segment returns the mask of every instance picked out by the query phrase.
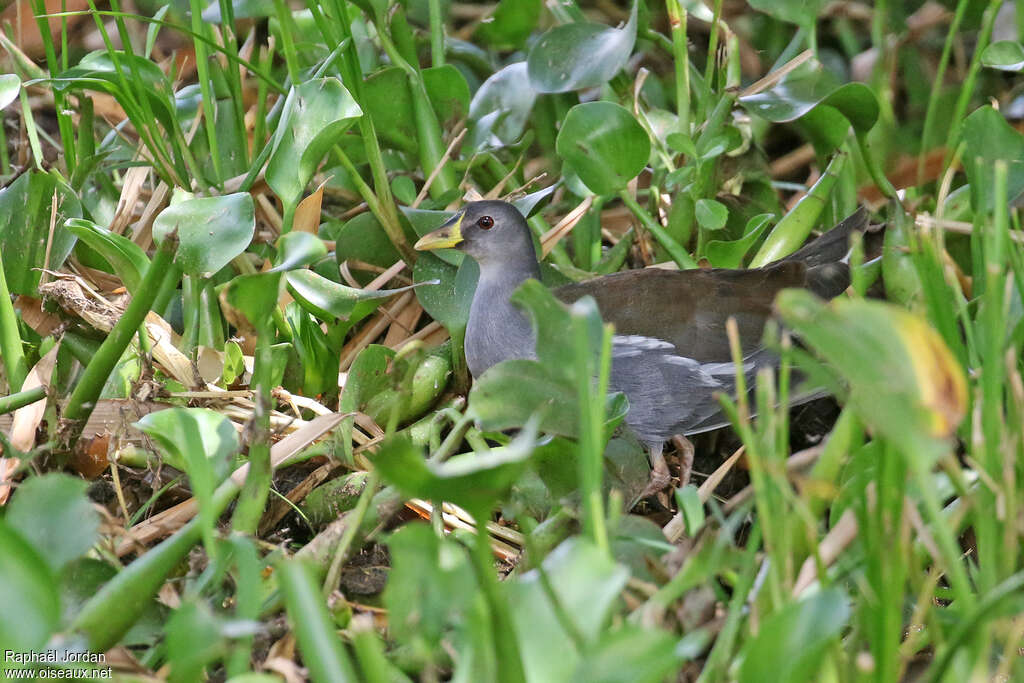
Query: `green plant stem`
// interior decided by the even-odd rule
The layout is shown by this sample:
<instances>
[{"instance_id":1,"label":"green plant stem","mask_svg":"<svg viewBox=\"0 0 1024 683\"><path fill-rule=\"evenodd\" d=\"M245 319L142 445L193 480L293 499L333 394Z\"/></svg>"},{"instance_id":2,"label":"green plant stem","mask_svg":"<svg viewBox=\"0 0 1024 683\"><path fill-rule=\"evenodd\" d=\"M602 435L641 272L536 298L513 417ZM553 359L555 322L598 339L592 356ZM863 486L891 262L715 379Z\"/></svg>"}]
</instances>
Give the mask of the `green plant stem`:
<instances>
[{"instance_id":1,"label":"green plant stem","mask_svg":"<svg viewBox=\"0 0 1024 683\"><path fill-rule=\"evenodd\" d=\"M626 189L620 192L620 198L644 226L666 250L680 269L692 269L697 267L697 263L683 247L677 242L672 237L632 196Z\"/></svg>"},{"instance_id":2,"label":"green plant stem","mask_svg":"<svg viewBox=\"0 0 1024 683\"><path fill-rule=\"evenodd\" d=\"M838 178L847 157L845 153L839 152L832 159L820 177L804 197L776 225L750 263L750 268L757 268L778 260L796 251L809 235L826 204L829 195Z\"/></svg>"},{"instance_id":3,"label":"green plant stem","mask_svg":"<svg viewBox=\"0 0 1024 683\"><path fill-rule=\"evenodd\" d=\"M74 444L96 404L105 382L116 365L150 310L158 294L168 281L177 282L181 271L173 261L178 243L177 235L168 235L158 249L142 281L124 313L114 326L91 361L85 368L79 381L72 393L64 412L63 417L70 427L64 439L64 445L69 448Z\"/></svg>"},{"instance_id":4,"label":"green plant stem","mask_svg":"<svg viewBox=\"0 0 1024 683\"><path fill-rule=\"evenodd\" d=\"M429 17L431 41L431 63L434 68L445 65L445 44L444 27L440 0L429 0Z\"/></svg>"},{"instance_id":5,"label":"green plant stem","mask_svg":"<svg viewBox=\"0 0 1024 683\"><path fill-rule=\"evenodd\" d=\"M270 381L273 365L271 346L272 329L270 325L265 324L258 331L257 344L255 354L252 386L255 391L254 401L256 406L253 418L254 428L248 454L249 468L243 487L243 492L232 518L232 526L235 531L246 534L255 534L264 511L270 487L272 470L270 452L270 424L271 388Z\"/></svg>"},{"instance_id":6,"label":"green plant stem","mask_svg":"<svg viewBox=\"0 0 1024 683\"><path fill-rule=\"evenodd\" d=\"M12 303L5 275L2 250L0 253L0 348L7 377L7 381L12 392L20 390L28 373L28 369L22 347L22 341L19 330L18 319Z\"/></svg>"},{"instance_id":7,"label":"green plant stem","mask_svg":"<svg viewBox=\"0 0 1024 683\"><path fill-rule=\"evenodd\" d=\"M672 52L674 59L677 110L680 133L690 136L690 90L688 45L686 33L687 29L687 12L680 4L679 0L666 0L672 37Z\"/></svg>"},{"instance_id":8,"label":"green plant stem","mask_svg":"<svg viewBox=\"0 0 1024 683\"><path fill-rule=\"evenodd\" d=\"M953 45L967 8L970 4L968 0L958 0L955 12L948 31L932 85L927 106L920 143L921 147L919 154L917 166L917 186L923 185L924 180L925 164L932 139L939 98L944 82L946 69L948 65Z\"/></svg>"},{"instance_id":9,"label":"green plant stem","mask_svg":"<svg viewBox=\"0 0 1024 683\"><path fill-rule=\"evenodd\" d=\"M604 418L610 362L612 328L607 325L603 326L601 345L598 349L591 349L587 319L581 315L571 313L571 332L575 348L577 391L580 415L579 464L580 489L584 511L583 520L584 531L595 545L604 552L610 554L610 547L605 516L602 488L604 441ZM598 378L597 387L592 386L595 374ZM594 367L595 357L599 365Z\"/></svg>"},{"instance_id":10,"label":"green plant stem","mask_svg":"<svg viewBox=\"0 0 1024 683\"><path fill-rule=\"evenodd\" d=\"M29 405L46 397L46 388L41 386L25 390L6 396L0 397L0 415L9 413L27 405Z\"/></svg>"},{"instance_id":11,"label":"green plant stem","mask_svg":"<svg viewBox=\"0 0 1024 683\"><path fill-rule=\"evenodd\" d=\"M342 569L355 539L361 528L371 503L378 489L379 477L376 471L371 471L368 475L357 505L349 514L347 518L348 523L342 536L334 550L333 557L323 584L323 594L328 597L339 584Z\"/></svg>"},{"instance_id":12,"label":"green plant stem","mask_svg":"<svg viewBox=\"0 0 1024 683\"><path fill-rule=\"evenodd\" d=\"M215 183L219 185L223 179L221 158L217 136L216 123L216 97L213 90L206 47L203 42L197 41L193 43L195 52L195 62L199 84L202 96L201 104L205 121L205 132L214 175ZM189 0L192 31L197 34L205 34L205 25L202 18L203 5L197 0Z\"/></svg>"}]
</instances>

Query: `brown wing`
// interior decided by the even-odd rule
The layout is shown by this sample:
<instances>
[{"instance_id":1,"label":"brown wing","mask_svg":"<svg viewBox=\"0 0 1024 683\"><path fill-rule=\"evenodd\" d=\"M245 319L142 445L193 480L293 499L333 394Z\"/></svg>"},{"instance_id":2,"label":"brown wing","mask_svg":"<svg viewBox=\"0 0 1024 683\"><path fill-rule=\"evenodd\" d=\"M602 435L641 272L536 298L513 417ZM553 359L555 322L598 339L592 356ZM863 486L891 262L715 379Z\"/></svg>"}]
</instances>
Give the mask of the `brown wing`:
<instances>
[{"instance_id":1,"label":"brown wing","mask_svg":"<svg viewBox=\"0 0 1024 683\"><path fill-rule=\"evenodd\" d=\"M613 323L617 334L643 335L674 343L680 354L702 362L723 362L731 360L725 325L729 316L736 317L744 354L752 352L760 343L765 322L771 317L773 300L781 289L808 286L807 267L801 262L781 262L761 269L745 270L718 269L679 271L648 269L622 272L560 287L553 292L562 302L571 303L586 295L593 296L605 321Z\"/></svg>"}]
</instances>

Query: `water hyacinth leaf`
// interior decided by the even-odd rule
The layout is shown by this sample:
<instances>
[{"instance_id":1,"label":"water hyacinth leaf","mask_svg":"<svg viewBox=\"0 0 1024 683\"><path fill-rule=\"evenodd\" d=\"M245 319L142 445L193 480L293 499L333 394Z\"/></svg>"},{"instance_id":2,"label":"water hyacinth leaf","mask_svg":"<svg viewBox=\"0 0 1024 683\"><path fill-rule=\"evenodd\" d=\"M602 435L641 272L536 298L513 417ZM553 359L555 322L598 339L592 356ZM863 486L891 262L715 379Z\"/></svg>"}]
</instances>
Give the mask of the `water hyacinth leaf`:
<instances>
[{"instance_id":1,"label":"water hyacinth leaf","mask_svg":"<svg viewBox=\"0 0 1024 683\"><path fill-rule=\"evenodd\" d=\"M552 196L559 184L555 183L545 188L526 195L517 199L510 200L511 202L523 216L528 218L534 214L543 203Z\"/></svg>"},{"instance_id":2,"label":"water hyacinth leaf","mask_svg":"<svg viewBox=\"0 0 1024 683\"><path fill-rule=\"evenodd\" d=\"M287 273L286 278L288 289L297 302L314 315L324 320L335 318L343 320L349 320L355 311L360 309L360 304L367 304L371 302L374 308L384 299L412 289L412 286L388 290L372 290L358 289L337 283L309 270L298 270Z\"/></svg>"},{"instance_id":3,"label":"water hyacinth leaf","mask_svg":"<svg viewBox=\"0 0 1024 683\"><path fill-rule=\"evenodd\" d=\"M388 67L373 74L365 80L363 96L366 113L371 117L380 136L388 145L411 154L417 153L417 137L412 98L410 94L407 74L399 67ZM424 85L439 122L444 123L457 120L466 116L470 105L470 91L464 76L452 65L422 69Z\"/></svg>"},{"instance_id":4,"label":"water hyacinth leaf","mask_svg":"<svg viewBox=\"0 0 1024 683\"><path fill-rule=\"evenodd\" d=\"M941 441L953 433L966 412L967 386L963 370L940 336L923 318L886 303L860 300L838 300L826 305L806 290L784 290L775 303L784 321L817 353L838 370L849 386L850 401L862 420L875 431L904 446L903 452L936 454Z\"/></svg>"},{"instance_id":5,"label":"water hyacinth leaf","mask_svg":"<svg viewBox=\"0 0 1024 683\"><path fill-rule=\"evenodd\" d=\"M517 62L507 66L491 75L474 94L469 111L470 131L466 140L469 149L476 151L499 148L512 144L521 137L538 93L531 87L526 62Z\"/></svg>"},{"instance_id":6,"label":"water hyacinth leaf","mask_svg":"<svg viewBox=\"0 0 1024 683\"><path fill-rule=\"evenodd\" d=\"M446 537L436 535L427 524L406 524L388 537L387 544L391 552L392 568L382 597L389 613L389 632L398 642L414 646L412 650L426 653L436 651L449 628L459 622L462 614L469 609L475 595L476 578L463 546Z\"/></svg>"},{"instance_id":7,"label":"water hyacinth leaf","mask_svg":"<svg viewBox=\"0 0 1024 683\"><path fill-rule=\"evenodd\" d=\"M39 268L59 269L73 248L77 237L64 227L66 220L82 216L81 203L72 189L61 180L56 172L44 173L28 171L0 191L0 252L3 256L3 266L8 288L11 293L36 296L41 274ZM51 240L49 227L53 194L57 194L57 218Z\"/></svg>"},{"instance_id":8,"label":"water hyacinth leaf","mask_svg":"<svg viewBox=\"0 0 1024 683\"><path fill-rule=\"evenodd\" d=\"M859 133L865 133L873 127L879 116L878 101L870 88L862 83L839 84L835 77L813 58L793 70L771 89L741 98L740 102L749 112L774 123L795 121L811 114L820 108L824 110L805 124L816 129L816 136L834 142L845 138L847 121Z\"/></svg>"},{"instance_id":9,"label":"water hyacinth leaf","mask_svg":"<svg viewBox=\"0 0 1024 683\"><path fill-rule=\"evenodd\" d=\"M610 194L625 188L627 183L639 174L645 167L650 155L651 144L648 135L628 110L614 103L601 101L576 105L568 113L557 136L556 147L558 154L568 163L590 190L597 194Z\"/></svg>"},{"instance_id":10,"label":"water hyacinth leaf","mask_svg":"<svg viewBox=\"0 0 1024 683\"><path fill-rule=\"evenodd\" d=\"M696 201L695 214L700 226L706 230L719 230L724 227L728 219L728 210L725 205L715 200L703 198Z\"/></svg>"},{"instance_id":11,"label":"water hyacinth leaf","mask_svg":"<svg viewBox=\"0 0 1024 683\"><path fill-rule=\"evenodd\" d=\"M464 259L461 266L457 268L430 254L422 254L413 268L413 279L415 284L423 284L416 289L417 299L428 314L449 330L464 330L468 321L469 311L479 272L479 266L471 259Z\"/></svg>"},{"instance_id":12,"label":"water hyacinth leaf","mask_svg":"<svg viewBox=\"0 0 1024 683\"><path fill-rule=\"evenodd\" d=\"M266 272L280 272L290 270L311 264L325 257L328 252L325 244L320 238L310 233L299 231L294 231L282 235L278 240L276 246L278 252L274 262L274 267Z\"/></svg>"},{"instance_id":13,"label":"water hyacinth leaf","mask_svg":"<svg viewBox=\"0 0 1024 683\"><path fill-rule=\"evenodd\" d=\"M295 204L327 151L362 114L361 109L338 78L329 77L307 81L290 90L285 102L279 123L272 141L273 151L265 173L268 184L286 204Z\"/></svg>"},{"instance_id":14,"label":"water hyacinth leaf","mask_svg":"<svg viewBox=\"0 0 1024 683\"><path fill-rule=\"evenodd\" d=\"M547 31L530 49L527 60L530 85L536 91L542 93L554 93L565 92L602 85L607 82L624 67L632 52L636 40L637 26L638 2L634 2L628 21L622 28L614 28L595 23L579 22L557 26Z\"/></svg>"},{"instance_id":15,"label":"water hyacinth leaf","mask_svg":"<svg viewBox=\"0 0 1024 683\"><path fill-rule=\"evenodd\" d=\"M990 212L994 207L994 190L992 180L993 161L1002 160L1008 165L1007 196L1012 204L1024 191L1024 136L1009 125L1002 114L988 105L978 109L965 119L962 130L962 139L966 146L963 161L970 187L971 202L976 212Z\"/></svg>"},{"instance_id":16,"label":"water hyacinth leaf","mask_svg":"<svg viewBox=\"0 0 1024 683\"><path fill-rule=\"evenodd\" d=\"M231 456L238 452L240 445L237 431L225 416L212 410L201 408L172 408L148 414L132 425L151 438L168 464L191 475L197 470L209 470L219 482L228 474Z\"/></svg>"},{"instance_id":17,"label":"water hyacinth leaf","mask_svg":"<svg viewBox=\"0 0 1024 683\"><path fill-rule=\"evenodd\" d=\"M570 615L581 637L588 643L597 639L603 631L611 609L629 578L628 570L611 559L608 554L582 538L576 537L562 543L543 560L543 567L550 585L566 614ZM511 603L516 605L513 615L516 632L519 637L528 681L567 681L582 659L582 653L577 651L573 641L565 631L551 605L551 601L542 583L542 577L536 569L522 575L518 581L509 585Z\"/></svg>"},{"instance_id":18,"label":"water hyacinth leaf","mask_svg":"<svg viewBox=\"0 0 1024 683\"><path fill-rule=\"evenodd\" d=\"M372 462L384 479L396 487L406 496L449 501L472 511L489 509L519 477L525 469L536 442L536 423L529 423L508 446L493 448L485 453L472 453L455 456L440 464L426 462L421 453L404 434L390 436L382 444Z\"/></svg>"},{"instance_id":19,"label":"water hyacinth leaf","mask_svg":"<svg viewBox=\"0 0 1024 683\"><path fill-rule=\"evenodd\" d=\"M390 241L379 222L369 211L355 217L342 225L336 222L329 222L321 233L325 239L333 239L335 243L335 256L339 265L347 260L358 260L384 268L388 267L400 260L401 256Z\"/></svg>"},{"instance_id":20,"label":"water hyacinth leaf","mask_svg":"<svg viewBox=\"0 0 1024 683\"><path fill-rule=\"evenodd\" d=\"M542 0L501 0L490 19L480 24L474 34L493 48L501 50L511 50L521 48L536 26L541 13Z\"/></svg>"},{"instance_id":21,"label":"water hyacinth leaf","mask_svg":"<svg viewBox=\"0 0 1024 683\"><path fill-rule=\"evenodd\" d=\"M754 245L770 224L773 214L759 214L749 220L744 232L744 236L737 240L729 241L710 241L706 248L706 255L714 267L725 268L738 268L742 266L743 260L750 248Z\"/></svg>"},{"instance_id":22,"label":"water hyacinth leaf","mask_svg":"<svg viewBox=\"0 0 1024 683\"><path fill-rule=\"evenodd\" d=\"M402 207L402 213L409 222L417 236L423 236L439 227L454 215L454 212L417 209ZM463 253L454 249L440 249L429 254L451 265L458 266L463 262ZM423 253L420 258L429 255Z\"/></svg>"},{"instance_id":23,"label":"water hyacinth leaf","mask_svg":"<svg viewBox=\"0 0 1024 683\"><path fill-rule=\"evenodd\" d=\"M0 571L0 601L6 613L18 617L0 619L0 641L5 649L12 649L25 652L41 650L58 625L60 617L59 593L51 568L34 547L5 520L0 519Z\"/></svg>"},{"instance_id":24,"label":"water hyacinth leaf","mask_svg":"<svg viewBox=\"0 0 1024 683\"><path fill-rule=\"evenodd\" d=\"M133 294L141 281L150 262L144 251L134 242L97 225L88 219L75 218L68 220L65 224L66 229L102 256L110 265L129 291Z\"/></svg>"},{"instance_id":25,"label":"water hyacinth leaf","mask_svg":"<svg viewBox=\"0 0 1024 683\"><path fill-rule=\"evenodd\" d=\"M259 273L238 276L219 289L219 297L226 316L233 316L235 312L240 314L256 329L261 329L270 322L278 302L282 280L282 273ZM231 321L238 323L242 321Z\"/></svg>"},{"instance_id":26,"label":"water hyacinth leaf","mask_svg":"<svg viewBox=\"0 0 1024 683\"><path fill-rule=\"evenodd\" d=\"M847 596L839 588L830 588L813 594L802 600L788 604L764 620L757 634L745 644L741 652L743 659L738 678L742 683L773 682L794 682L820 679L819 666L828 646L836 640L848 621L851 612Z\"/></svg>"},{"instance_id":27,"label":"water hyacinth leaf","mask_svg":"<svg viewBox=\"0 0 1024 683\"><path fill-rule=\"evenodd\" d=\"M1018 72L1024 70L1024 47L1018 41L1002 40L990 44L981 55L981 63L987 67L1003 71Z\"/></svg>"},{"instance_id":28,"label":"water hyacinth leaf","mask_svg":"<svg viewBox=\"0 0 1024 683\"><path fill-rule=\"evenodd\" d=\"M647 629L633 625L625 625L617 629L604 633L585 654L569 680L573 683L658 683L665 680L684 659L677 646L680 639L665 631L658 629Z\"/></svg>"},{"instance_id":29,"label":"water hyacinth leaf","mask_svg":"<svg viewBox=\"0 0 1024 683\"><path fill-rule=\"evenodd\" d=\"M255 233L255 210L251 195L247 193L236 193L224 196L189 199L172 204L158 215L153 226L153 238L159 245L167 236L176 230L179 241L175 262L187 274L199 276L209 276L221 269L248 247Z\"/></svg>"},{"instance_id":30,"label":"water hyacinth leaf","mask_svg":"<svg viewBox=\"0 0 1024 683\"><path fill-rule=\"evenodd\" d=\"M0 110L4 109L16 99L20 91L21 82L18 76L14 74L4 74L0 76Z\"/></svg>"},{"instance_id":31,"label":"water hyacinth leaf","mask_svg":"<svg viewBox=\"0 0 1024 683\"><path fill-rule=\"evenodd\" d=\"M67 563L85 554L98 539L100 518L86 494L88 482L60 473L51 473L29 478L19 486L8 508L6 519L7 523L33 545L55 573L60 571Z\"/></svg>"},{"instance_id":32,"label":"water hyacinth leaf","mask_svg":"<svg viewBox=\"0 0 1024 683\"><path fill-rule=\"evenodd\" d=\"M576 438L579 432L579 415L577 389L574 384L536 361L528 360L508 360L490 368L474 382L470 392L468 412L484 431L500 431L522 426L535 414L539 416L541 430L546 433Z\"/></svg>"}]
</instances>

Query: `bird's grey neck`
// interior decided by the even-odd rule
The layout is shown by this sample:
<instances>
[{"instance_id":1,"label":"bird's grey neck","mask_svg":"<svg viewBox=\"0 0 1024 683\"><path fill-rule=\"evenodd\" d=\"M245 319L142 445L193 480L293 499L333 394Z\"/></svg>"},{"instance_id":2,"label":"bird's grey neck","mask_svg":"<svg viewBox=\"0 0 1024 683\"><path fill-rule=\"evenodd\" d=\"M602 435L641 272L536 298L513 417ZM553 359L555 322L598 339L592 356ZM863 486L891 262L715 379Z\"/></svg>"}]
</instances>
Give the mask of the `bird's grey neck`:
<instances>
[{"instance_id":1,"label":"bird's grey neck","mask_svg":"<svg viewBox=\"0 0 1024 683\"><path fill-rule=\"evenodd\" d=\"M513 358L535 358L534 334L530 321L509 299L522 283L531 278L540 279L539 267L534 259L531 264L518 268L512 268L507 263L499 267L490 267L486 264L481 264L480 276L471 306L465 346L468 366L474 377L479 377L483 372L496 363Z\"/></svg>"}]
</instances>

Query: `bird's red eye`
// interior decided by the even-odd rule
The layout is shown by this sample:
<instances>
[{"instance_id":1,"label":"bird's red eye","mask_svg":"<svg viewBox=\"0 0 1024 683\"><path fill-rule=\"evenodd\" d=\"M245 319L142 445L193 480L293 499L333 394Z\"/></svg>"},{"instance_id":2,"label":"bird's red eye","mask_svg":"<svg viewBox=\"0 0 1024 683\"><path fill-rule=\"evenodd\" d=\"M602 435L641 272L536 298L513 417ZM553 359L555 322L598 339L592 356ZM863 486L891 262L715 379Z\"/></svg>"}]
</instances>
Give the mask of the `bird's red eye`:
<instances>
[{"instance_id":1,"label":"bird's red eye","mask_svg":"<svg viewBox=\"0 0 1024 683\"><path fill-rule=\"evenodd\" d=\"M484 216L477 220L477 226L484 230L488 230L493 227L494 221L492 217L488 216Z\"/></svg>"}]
</instances>

